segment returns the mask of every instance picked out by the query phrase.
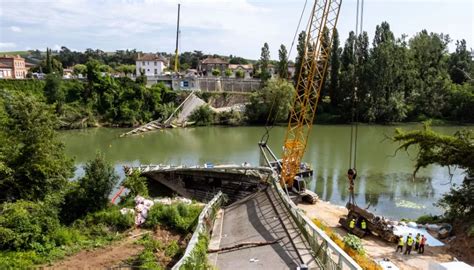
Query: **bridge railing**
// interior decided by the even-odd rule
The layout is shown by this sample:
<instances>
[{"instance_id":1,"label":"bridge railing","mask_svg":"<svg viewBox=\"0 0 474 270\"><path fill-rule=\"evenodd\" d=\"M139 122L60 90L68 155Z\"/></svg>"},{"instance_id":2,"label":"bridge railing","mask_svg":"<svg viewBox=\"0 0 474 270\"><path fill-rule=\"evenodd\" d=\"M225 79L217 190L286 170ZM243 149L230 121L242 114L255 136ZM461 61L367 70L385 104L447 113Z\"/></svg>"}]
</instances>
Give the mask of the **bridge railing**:
<instances>
[{"instance_id":1,"label":"bridge railing","mask_svg":"<svg viewBox=\"0 0 474 270\"><path fill-rule=\"evenodd\" d=\"M184 266L190 266L195 265L199 262L194 261L199 259L199 255L195 253L197 253L199 239L202 235L209 236L209 233L213 226L216 214L220 207L223 203L225 199L223 194L220 190L214 197L204 208L201 212L198 219L198 223L194 232L182 257L172 268L172 270L178 270L184 268ZM205 248L207 249L207 245Z\"/></svg>"},{"instance_id":2,"label":"bridge railing","mask_svg":"<svg viewBox=\"0 0 474 270\"><path fill-rule=\"evenodd\" d=\"M335 243L302 212L286 194L279 183L278 178L274 175L272 178L272 183L276 190L280 198L310 246L316 258L322 269L347 270L345 269L358 270L363 269L346 253Z\"/></svg>"}]
</instances>

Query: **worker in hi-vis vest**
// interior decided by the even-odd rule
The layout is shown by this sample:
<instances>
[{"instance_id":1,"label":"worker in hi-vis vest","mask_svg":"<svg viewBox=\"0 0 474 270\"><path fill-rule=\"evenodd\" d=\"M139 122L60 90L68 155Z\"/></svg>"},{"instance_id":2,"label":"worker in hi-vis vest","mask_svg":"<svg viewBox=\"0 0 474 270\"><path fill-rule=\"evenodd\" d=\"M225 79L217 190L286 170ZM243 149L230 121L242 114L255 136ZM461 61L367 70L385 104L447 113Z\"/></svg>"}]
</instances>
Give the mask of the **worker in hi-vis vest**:
<instances>
[{"instance_id":1,"label":"worker in hi-vis vest","mask_svg":"<svg viewBox=\"0 0 474 270\"><path fill-rule=\"evenodd\" d=\"M355 228L355 223L356 223L354 218L350 221L349 226L351 230Z\"/></svg>"},{"instance_id":2,"label":"worker in hi-vis vest","mask_svg":"<svg viewBox=\"0 0 474 270\"><path fill-rule=\"evenodd\" d=\"M400 249L400 253L403 253L404 240L402 235L401 234L398 238L398 243L396 251L397 253Z\"/></svg>"},{"instance_id":3,"label":"worker in hi-vis vest","mask_svg":"<svg viewBox=\"0 0 474 270\"><path fill-rule=\"evenodd\" d=\"M414 242L414 240L411 233L409 233L408 237L407 235L406 245L406 249L404 253L405 254L410 254L411 252L412 247Z\"/></svg>"}]
</instances>

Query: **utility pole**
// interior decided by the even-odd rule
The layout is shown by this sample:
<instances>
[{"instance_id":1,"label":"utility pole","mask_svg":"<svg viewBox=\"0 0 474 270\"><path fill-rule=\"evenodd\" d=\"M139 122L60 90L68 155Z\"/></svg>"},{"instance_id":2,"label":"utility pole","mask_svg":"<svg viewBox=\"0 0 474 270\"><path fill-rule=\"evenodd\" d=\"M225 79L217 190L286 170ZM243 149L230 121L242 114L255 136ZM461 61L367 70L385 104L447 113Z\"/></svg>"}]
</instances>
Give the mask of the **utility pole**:
<instances>
[{"instance_id":1,"label":"utility pole","mask_svg":"<svg viewBox=\"0 0 474 270\"><path fill-rule=\"evenodd\" d=\"M179 60L178 56L179 42L179 36L180 32L179 28L180 18L180 4L178 4L178 9L177 24L176 41L175 58L174 66L174 70L175 74L178 74L178 70Z\"/></svg>"}]
</instances>

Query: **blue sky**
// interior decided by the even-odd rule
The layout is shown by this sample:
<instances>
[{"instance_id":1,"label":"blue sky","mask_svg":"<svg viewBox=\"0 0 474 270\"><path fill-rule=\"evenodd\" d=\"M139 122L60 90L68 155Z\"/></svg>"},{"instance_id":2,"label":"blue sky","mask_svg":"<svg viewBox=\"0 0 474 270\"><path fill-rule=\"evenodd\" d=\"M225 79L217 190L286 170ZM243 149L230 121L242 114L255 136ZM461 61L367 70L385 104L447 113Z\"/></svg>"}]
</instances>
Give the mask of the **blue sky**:
<instances>
[{"instance_id":1,"label":"blue sky","mask_svg":"<svg viewBox=\"0 0 474 270\"><path fill-rule=\"evenodd\" d=\"M305 1L301 0L115 0L0 0L0 51L53 48L57 49L64 45L71 49L83 51L87 48L99 48L106 51L135 48L142 51L174 51L177 3L181 2L181 51L200 50L206 53L231 54L251 58L258 58L263 42L269 42L272 58L277 60L280 43L290 47L300 14ZM364 15L364 28L372 40L376 24L387 21L397 37L404 33L410 37L423 29L433 32L449 34L453 41L449 47L452 51L456 39L466 39L469 48L474 47L474 0L365 0ZM343 0L338 27L343 42L349 31L355 29L355 16L356 0ZM307 12L314 1L308 0ZM291 56L295 57L295 48ZM307 13L303 21L307 21Z\"/></svg>"}]
</instances>

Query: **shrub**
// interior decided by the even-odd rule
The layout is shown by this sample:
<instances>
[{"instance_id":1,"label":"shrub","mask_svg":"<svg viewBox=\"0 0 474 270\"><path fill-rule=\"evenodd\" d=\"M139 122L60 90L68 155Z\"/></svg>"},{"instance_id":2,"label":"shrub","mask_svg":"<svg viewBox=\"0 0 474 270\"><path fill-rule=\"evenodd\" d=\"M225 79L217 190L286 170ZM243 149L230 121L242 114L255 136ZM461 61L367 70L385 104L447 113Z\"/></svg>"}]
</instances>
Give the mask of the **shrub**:
<instances>
[{"instance_id":1,"label":"shrub","mask_svg":"<svg viewBox=\"0 0 474 270\"><path fill-rule=\"evenodd\" d=\"M132 214L128 214L124 215L119 211L118 207L115 206L110 208L102 210L98 212L92 213L87 215L84 220L86 225L96 225L101 224L105 225L111 229L115 231L123 231L132 227L134 223L134 218Z\"/></svg>"},{"instance_id":2,"label":"shrub","mask_svg":"<svg viewBox=\"0 0 474 270\"><path fill-rule=\"evenodd\" d=\"M202 105L194 110L189 117L190 121L195 121L196 125L203 126L212 124L213 120L213 112L208 105Z\"/></svg>"},{"instance_id":3,"label":"shrub","mask_svg":"<svg viewBox=\"0 0 474 270\"><path fill-rule=\"evenodd\" d=\"M198 238L198 242L195 247L191 254L182 266L182 269L188 270L201 269L209 269L209 264L207 260L207 253L208 245L209 241L207 236L204 234L200 234Z\"/></svg>"},{"instance_id":4,"label":"shrub","mask_svg":"<svg viewBox=\"0 0 474 270\"><path fill-rule=\"evenodd\" d=\"M51 237L57 246L63 246L75 244L75 243L79 243L86 240L86 236L82 235L80 231L74 228L61 227L55 231L52 235Z\"/></svg>"},{"instance_id":5,"label":"shrub","mask_svg":"<svg viewBox=\"0 0 474 270\"><path fill-rule=\"evenodd\" d=\"M131 191L127 194L127 198L131 197L132 198L136 197L138 195L144 196L148 196L148 188L146 182L146 178L144 177L140 177L140 173L137 171L133 171L133 173L127 177L123 183L123 186Z\"/></svg>"},{"instance_id":6,"label":"shrub","mask_svg":"<svg viewBox=\"0 0 474 270\"><path fill-rule=\"evenodd\" d=\"M55 208L43 202L33 202L20 200L14 203L4 203L1 207L0 214L0 249L7 250L7 249L16 250L26 250L49 244L52 240L49 236L59 229L60 225Z\"/></svg>"},{"instance_id":7,"label":"shrub","mask_svg":"<svg viewBox=\"0 0 474 270\"><path fill-rule=\"evenodd\" d=\"M165 255L168 257L173 258L178 255L182 253L182 251L178 244L176 240L172 240L169 245L165 248Z\"/></svg>"},{"instance_id":8,"label":"shrub","mask_svg":"<svg viewBox=\"0 0 474 270\"><path fill-rule=\"evenodd\" d=\"M432 215L423 215L419 217L418 217L416 221L416 223L424 224L431 223L437 223L442 222L442 218L440 216Z\"/></svg>"},{"instance_id":9,"label":"shrub","mask_svg":"<svg viewBox=\"0 0 474 270\"><path fill-rule=\"evenodd\" d=\"M113 166L106 162L104 156L97 152L95 159L88 162L85 167L85 176L79 179L77 183L73 184L71 189L65 198L65 202L61 214L62 220L67 223L70 223L76 219L85 216L87 213L99 211L107 207L109 200L109 196L112 190L117 183L119 179L114 170Z\"/></svg>"},{"instance_id":10,"label":"shrub","mask_svg":"<svg viewBox=\"0 0 474 270\"><path fill-rule=\"evenodd\" d=\"M152 206L148 213L148 216L145 223L145 227L152 228L159 224L168 226L177 230L181 232L186 233L190 232L198 217L202 209L202 206L192 205L188 205L181 203L176 203L178 204L168 205L156 204Z\"/></svg>"},{"instance_id":11,"label":"shrub","mask_svg":"<svg viewBox=\"0 0 474 270\"><path fill-rule=\"evenodd\" d=\"M365 254L365 251L360 238L354 235L350 234L349 234L345 236L344 235L343 240L344 244L349 247L356 251L360 254L362 255Z\"/></svg>"}]
</instances>

